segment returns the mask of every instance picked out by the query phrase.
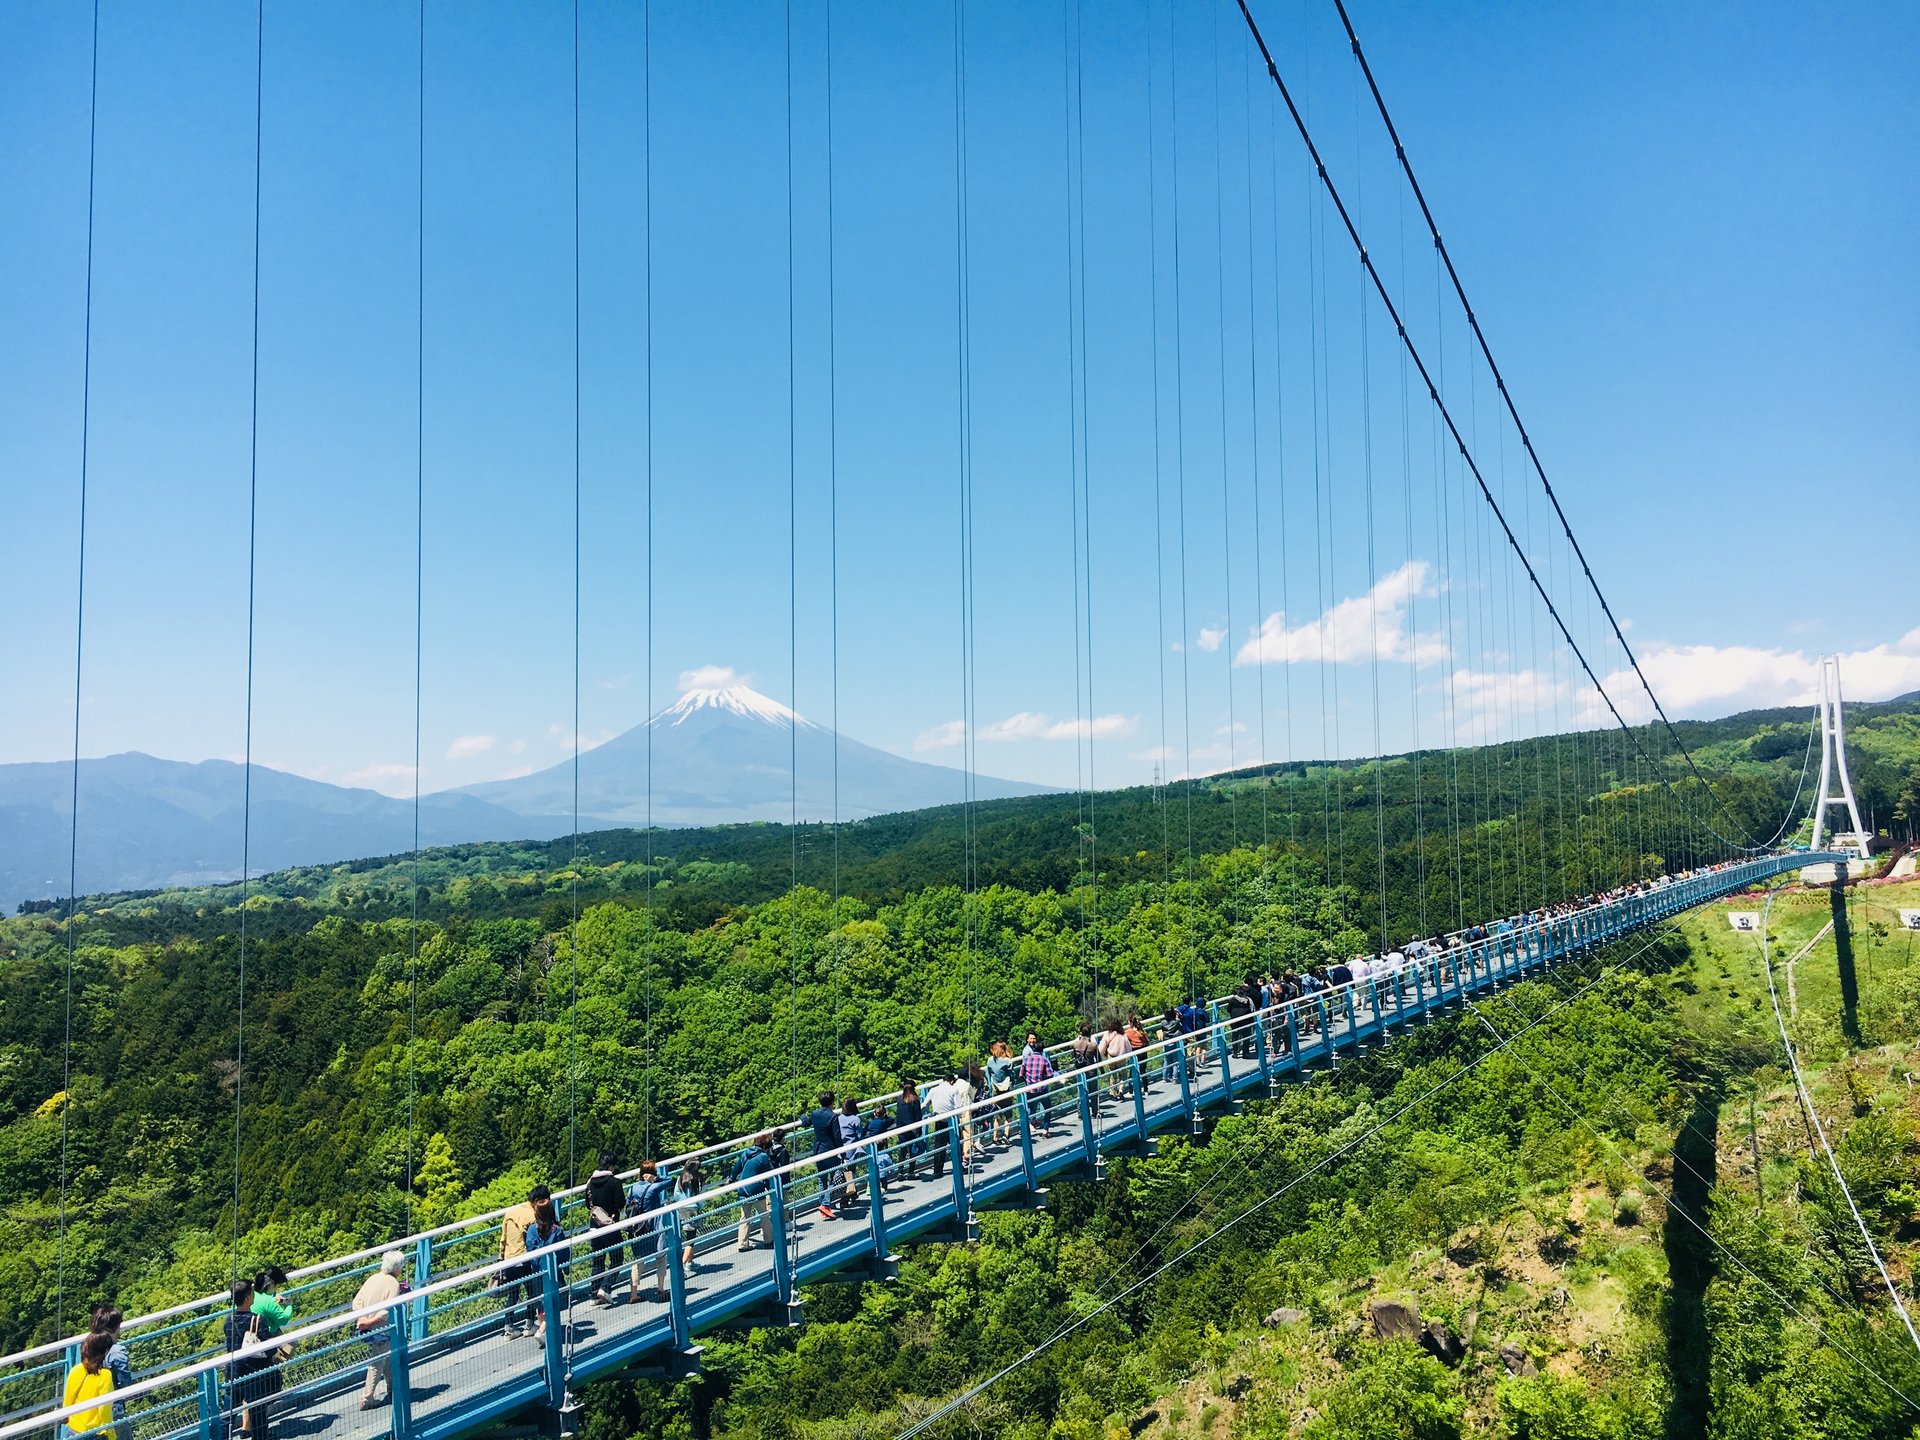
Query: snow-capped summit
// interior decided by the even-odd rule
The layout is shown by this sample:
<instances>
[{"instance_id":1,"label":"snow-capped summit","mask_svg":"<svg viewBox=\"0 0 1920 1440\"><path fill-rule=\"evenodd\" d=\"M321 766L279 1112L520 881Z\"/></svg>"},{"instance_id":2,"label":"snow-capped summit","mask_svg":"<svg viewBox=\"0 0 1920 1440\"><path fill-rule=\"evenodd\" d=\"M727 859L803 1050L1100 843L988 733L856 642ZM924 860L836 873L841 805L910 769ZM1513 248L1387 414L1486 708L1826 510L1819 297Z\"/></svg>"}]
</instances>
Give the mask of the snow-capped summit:
<instances>
[{"instance_id":1,"label":"snow-capped summit","mask_svg":"<svg viewBox=\"0 0 1920 1440\"><path fill-rule=\"evenodd\" d=\"M580 754L577 777L571 759L524 777L467 787L459 793L521 813L570 814L577 783L582 825L693 825L753 821L849 819L962 802L969 792L963 772L887 753L807 720L790 707L753 689L745 677L729 667L706 665L680 674L678 699L646 722ZM1043 792L1036 785L975 776L972 791L978 799Z\"/></svg>"},{"instance_id":2,"label":"snow-capped summit","mask_svg":"<svg viewBox=\"0 0 1920 1440\"><path fill-rule=\"evenodd\" d=\"M721 685L698 685L685 689L677 701L650 721L655 726L680 726L700 710L709 708L783 727L795 725L808 729L819 728L790 708L742 683Z\"/></svg>"}]
</instances>

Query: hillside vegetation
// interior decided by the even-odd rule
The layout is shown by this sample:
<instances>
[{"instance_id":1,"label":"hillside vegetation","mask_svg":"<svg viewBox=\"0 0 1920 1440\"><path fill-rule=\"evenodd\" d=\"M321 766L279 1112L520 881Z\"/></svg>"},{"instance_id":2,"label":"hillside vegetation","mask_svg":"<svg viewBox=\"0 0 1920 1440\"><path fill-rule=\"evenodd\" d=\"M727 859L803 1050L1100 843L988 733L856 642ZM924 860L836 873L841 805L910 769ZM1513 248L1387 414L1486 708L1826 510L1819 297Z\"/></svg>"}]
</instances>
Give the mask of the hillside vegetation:
<instances>
[{"instance_id":1,"label":"hillside vegetation","mask_svg":"<svg viewBox=\"0 0 1920 1440\"><path fill-rule=\"evenodd\" d=\"M592 836L572 846L468 847L423 858L418 927L406 858L270 876L246 899L246 1013L237 1015L241 917L235 888L95 899L0 922L0 1349L58 1333L62 1180L66 1196L65 1313L109 1294L133 1311L218 1289L230 1272L236 1161L242 1262L293 1265L502 1202L606 1145L634 1160L791 1118L821 1082L874 1094L1033 1025L1058 1038L1082 1015L1220 989L1244 973L1351 953L1379 931L1431 930L1660 867L1681 830L1659 796L1583 753L1583 789L1485 787L1432 809L1431 789L1462 757L1096 796L1096 831L1073 795L979 808L980 888L959 889L961 817L937 812L841 828L836 900L830 833L766 828ZM804 1327L711 1343L707 1376L671 1391L609 1384L589 1397L594 1435L888 1437L1074 1319L1085 1323L938 1428L951 1436L1267 1435L1909 1434L1917 1415L1857 1371L1849 1353L1916 1397L1920 1377L1796 1132L1753 944L1712 912L1426 1028L1147 1158L1117 1159L1103 1184L1060 1184L1046 1212L989 1216L982 1244L916 1249L894 1286L818 1286ZM1889 913L1901 887L1855 888L1858 1001L1843 1006L1829 940L1797 962L1789 1002L1839 1142L1905 1279L1919 1181L1907 1071L1920 987ZM1824 923L1825 891L1775 906L1784 959ZM1729 781L1723 799L1761 815L1792 791L1790 770ZM1417 1304L1429 1347L1375 1338L1375 1299ZM1753 1279L1673 1217L1670 1192L1765 1281ZM1287 786L1343 807L1341 820L1286 801Z\"/></svg>"}]
</instances>

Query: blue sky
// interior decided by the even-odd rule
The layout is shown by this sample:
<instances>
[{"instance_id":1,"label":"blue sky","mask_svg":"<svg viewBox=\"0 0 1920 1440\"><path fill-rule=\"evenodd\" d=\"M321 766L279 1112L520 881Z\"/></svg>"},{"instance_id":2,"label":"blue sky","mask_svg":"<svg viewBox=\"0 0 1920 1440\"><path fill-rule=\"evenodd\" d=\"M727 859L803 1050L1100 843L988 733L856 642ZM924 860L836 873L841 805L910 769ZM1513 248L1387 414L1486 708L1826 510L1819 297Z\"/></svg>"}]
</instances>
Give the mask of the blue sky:
<instances>
[{"instance_id":1,"label":"blue sky","mask_svg":"<svg viewBox=\"0 0 1920 1440\"><path fill-rule=\"evenodd\" d=\"M1385 748L1564 727L1597 713L1434 425L1311 175L1230 5L1088 5L1075 51L1056 7L969 5L966 115L976 753L986 771L1071 785L1090 761L1100 784L1338 750ZM1891 580L1851 583L1847 555L1885 577L1920 512L1920 287L1906 261L1920 216L1920 173L1903 147L1920 122L1920 13L1910 6L1361 5L1353 16L1502 368L1597 573L1676 714L1808 698L1815 653L1843 651L1854 698L1920 688L1920 604ZM952 764L962 717L958 339L952 20L945 6L834 4L830 304L825 12L793 5L790 123L783 7L663 3L641 6L585 3L580 91L580 725L587 744L639 722L697 672L723 670L829 721L836 589L840 720L849 735ZM418 51L412 6L268 3L265 40L253 755L269 765L400 793L412 788ZM254 9L106 4L102 10L81 750L201 758L242 752L249 457ZM559 7L429 1L426 60L423 783L432 790L561 760L574 738L574 261L571 13ZM85 265L88 18L84 5L18 0L0 10L0 605L9 638L0 761L58 759L71 751ZM1496 494L1612 694L1627 687L1449 302L1328 4L1253 7ZM1068 168L1068 60L1078 61L1078 167ZM789 388L788 143L794 204Z\"/></svg>"}]
</instances>

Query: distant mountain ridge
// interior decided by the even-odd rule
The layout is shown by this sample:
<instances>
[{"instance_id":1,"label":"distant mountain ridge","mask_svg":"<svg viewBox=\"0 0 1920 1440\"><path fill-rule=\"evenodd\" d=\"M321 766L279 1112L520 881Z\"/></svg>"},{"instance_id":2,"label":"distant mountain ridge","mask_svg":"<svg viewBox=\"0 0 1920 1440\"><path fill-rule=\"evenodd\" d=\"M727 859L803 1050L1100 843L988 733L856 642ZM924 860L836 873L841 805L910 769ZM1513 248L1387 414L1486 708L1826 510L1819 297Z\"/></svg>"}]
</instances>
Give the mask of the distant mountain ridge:
<instances>
[{"instance_id":1,"label":"distant mountain ridge","mask_svg":"<svg viewBox=\"0 0 1920 1440\"><path fill-rule=\"evenodd\" d=\"M965 797L963 772L896 756L841 735L836 805L834 733L743 685L690 689L662 713L580 756L579 825L587 831L651 823L673 827L759 820L858 818L959 802ZM255 765L248 807L244 766L227 761L181 762L131 752L80 762L77 885L80 895L219 882L239 877L244 840L252 873L401 853L415 843L413 802L367 790L334 785ZM68 894L73 766L57 761L0 765L0 908ZM555 838L575 828L572 759L527 776L422 795L419 818L421 846ZM1048 787L977 776L978 799L1049 793Z\"/></svg>"},{"instance_id":2,"label":"distant mountain ridge","mask_svg":"<svg viewBox=\"0 0 1920 1440\"><path fill-rule=\"evenodd\" d=\"M581 811L604 825L703 825L755 821L855 819L962 802L966 797L964 772L894 755L834 733L745 685L690 689L653 719L579 756ZM525 813L571 813L574 762L569 760L530 775L470 786L450 792ZM990 799L1049 793L1051 787L977 776L973 798Z\"/></svg>"}]
</instances>

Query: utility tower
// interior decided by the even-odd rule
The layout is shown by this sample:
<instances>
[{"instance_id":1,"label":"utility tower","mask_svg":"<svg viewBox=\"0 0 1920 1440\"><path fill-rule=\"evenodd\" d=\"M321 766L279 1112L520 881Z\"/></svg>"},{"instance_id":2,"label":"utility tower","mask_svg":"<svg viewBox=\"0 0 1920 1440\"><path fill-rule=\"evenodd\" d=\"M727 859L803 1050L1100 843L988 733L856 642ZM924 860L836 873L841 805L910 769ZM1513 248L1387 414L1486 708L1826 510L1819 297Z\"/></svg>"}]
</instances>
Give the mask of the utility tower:
<instances>
[{"instance_id":1,"label":"utility tower","mask_svg":"<svg viewBox=\"0 0 1920 1440\"><path fill-rule=\"evenodd\" d=\"M1851 832L1833 831L1835 843L1852 843L1865 855L1870 837L1861 822L1846 763L1838 655L1826 655L1820 659L1820 696L1819 723L1822 746L1819 788L1814 808L1814 826L1810 848L1821 850L1823 837L1827 830L1827 813L1830 807L1844 806L1852 827ZM1837 768L1838 792L1831 789Z\"/></svg>"}]
</instances>

